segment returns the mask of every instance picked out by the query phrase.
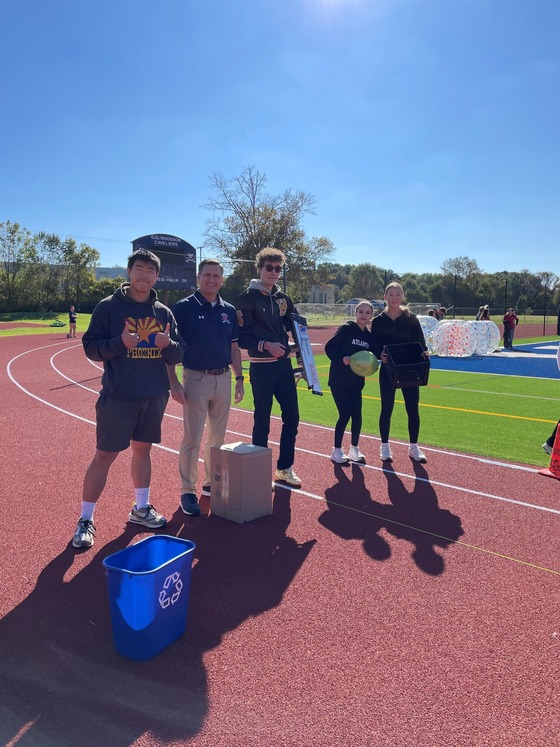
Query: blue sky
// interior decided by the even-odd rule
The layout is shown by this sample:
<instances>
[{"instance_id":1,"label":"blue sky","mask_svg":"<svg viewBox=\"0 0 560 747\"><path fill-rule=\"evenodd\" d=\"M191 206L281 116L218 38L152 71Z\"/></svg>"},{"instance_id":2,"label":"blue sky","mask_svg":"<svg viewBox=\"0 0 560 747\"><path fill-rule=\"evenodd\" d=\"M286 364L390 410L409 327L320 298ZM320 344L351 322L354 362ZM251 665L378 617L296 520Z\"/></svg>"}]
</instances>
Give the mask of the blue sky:
<instances>
[{"instance_id":1,"label":"blue sky","mask_svg":"<svg viewBox=\"0 0 560 747\"><path fill-rule=\"evenodd\" d=\"M333 262L368 262L400 272L439 272L443 260L467 254L486 272L504 270L559 271L560 199L560 4L555 0L189 0L0 0L2 107L0 119L0 221L11 220L31 229L73 236L99 249L103 265L123 264L133 238L150 233L172 233L200 247L208 214L202 207L209 195L208 177L214 170L232 178L250 164L268 175L270 191L303 190L315 195L318 210L303 223L308 235L327 235L336 246Z\"/></svg>"}]
</instances>

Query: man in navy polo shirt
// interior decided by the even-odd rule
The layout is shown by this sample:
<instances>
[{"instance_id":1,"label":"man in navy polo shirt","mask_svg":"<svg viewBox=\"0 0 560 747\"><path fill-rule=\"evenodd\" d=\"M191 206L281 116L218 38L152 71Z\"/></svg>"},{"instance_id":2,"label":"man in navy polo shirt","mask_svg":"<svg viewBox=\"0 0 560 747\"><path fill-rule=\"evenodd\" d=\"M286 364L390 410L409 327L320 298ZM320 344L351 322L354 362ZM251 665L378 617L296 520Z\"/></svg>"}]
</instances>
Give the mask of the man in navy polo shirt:
<instances>
[{"instance_id":1,"label":"man in navy polo shirt","mask_svg":"<svg viewBox=\"0 0 560 747\"><path fill-rule=\"evenodd\" d=\"M181 483L181 507L184 513L194 516L201 514L196 493L198 474L198 459L204 426L207 422L207 436L204 462L205 476L201 495L210 495L210 464L211 446L219 447L223 445L231 402L231 366L235 375L235 404L243 400L244 392L240 350L238 344L238 325L235 307L223 300L218 293L223 283L223 267L216 259L205 259L199 265L197 278L198 290L192 295L174 304L173 311L179 331L186 344L186 351L183 358L183 385L178 380L175 367L168 367L172 398L183 405L184 434L180 449L179 468Z\"/></svg>"}]
</instances>

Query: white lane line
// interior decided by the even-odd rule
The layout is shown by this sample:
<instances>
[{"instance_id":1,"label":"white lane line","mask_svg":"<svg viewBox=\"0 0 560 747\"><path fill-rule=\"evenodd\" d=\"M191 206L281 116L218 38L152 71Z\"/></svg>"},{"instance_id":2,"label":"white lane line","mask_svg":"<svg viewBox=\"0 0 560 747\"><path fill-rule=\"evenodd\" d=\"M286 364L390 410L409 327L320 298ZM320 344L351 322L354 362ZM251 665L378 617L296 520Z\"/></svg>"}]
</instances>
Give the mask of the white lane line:
<instances>
[{"instance_id":1,"label":"white lane line","mask_svg":"<svg viewBox=\"0 0 560 747\"><path fill-rule=\"evenodd\" d=\"M61 413L91 425L96 426L95 421L86 418L58 406L46 400L31 392L18 382L12 374L12 364L17 360L26 354L42 350L46 348L56 346L54 344L28 350L16 356L9 361L6 368L8 376L14 385L27 395L41 403ZM97 394L95 390L90 389L67 377L63 374L54 366L53 366L59 374L69 381L87 390ZM159 444L154 444L155 447L172 453L178 455L178 450ZM51 359L51 364L54 356Z\"/></svg>"},{"instance_id":2,"label":"white lane line","mask_svg":"<svg viewBox=\"0 0 560 747\"><path fill-rule=\"evenodd\" d=\"M30 353L41 351L50 347L60 346L61 343L57 343L31 349L16 356L9 361L6 368L9 379L11 380L13 384L26 394L36 400L62 413L86 423L95 425L95 422L64 409L57 406L32 393L16 380L12 373L12 364L20 358Z\"/></svg>"},{"instance_id":3,"label":"white lane line","mask_svg":"<svg viewBox=\"0 0 560 747\"><path fill-rule=\"evenodd\" d=\"M391 470L366 464L362 465L362 469L366 469L393 474L406 479L423 482L435 486L466 493L480 497L504 502L532 509L560 515L560 510L550 508L472 489ZM95 422L59 407L30 392L14 378L11 371L12 363L29 353L53 346L49 345L27 351L16 356L8 362L7 369L10 380L27 395L44 404L60 412L95 426ZM89 391L96 393L94 390L87 388L63 374L54 365L53 361L58 353L51 357L51 364L56 371L67 380ZM296 451L331 460L328 455L310 450L296 447ZM473 457L481 462L498 466L513 467L504 463ZM159 444L154 444L155 447L178 455L178 450ZM227 432L247 439L249 434L228 430ZM324 430L333 431L328 427L303 423L303 425L318 427ZM303 493L314 498L324 500L324 497L309 493ZM440 453L445 453L451 456L466 456L449 452L444 452L436 450ZM169 415L174 419L182 420L181 417ZM534 473L535 469L521 468ZM270 441L273 445L278 445L278 442ZM281 483L277 483L283 487L288 487ZM369 436L372 439L379 440L378 438ZM249 412L244 409L240 412Z\"/></svg>"},{"instance_id":4,"label":"white lane line","mask_svg":"<svg viewBox=\"0 0 560 747\"><path fill-rule=\"evenodd\" d=\"M463 388L450 385L441 385L436 388L441 390L458 391L467 392L473 394L487 394L499 396L524 398L531 399L560 402L560 397L544 397L536 395L530 395L518 393L483 390Z\"/></svg>"},{"instance_id":5,"label":"white lane line","mask_svg":"<svg viewBox=\"0 0 560 747\"><path fill-rule=\"evenodd\" d=\"M530 380L534 379L544 381L557 381L558 377L554 376L536 376L522 375L514 373L500 373L477 370L466 371L462 369L455 370L455 369L438 368L433 365L433 371L441 371L445 373L453 373L470 376L471 375L479 375L500 377L519 378L526 380Z\"/></svg>"},{"instance_id":6,"label":"white lane line","mask_svg":"<svg viewBox=\"0 0 560 747\"><path fill-rule=\"evenodd\" d=\"M492 460L484 457L446 450L447 449L426 446L422 445L423 451L474 461L483 464L489 464L511 470L517 470L533 474L538 467L530 467L523 465L518 465L500 461ZM333 428L329 426L301 421L299 426L304 426L321 430L327 431L332 434ZM363 433L360 436L360 440L367 440L380 442L380 437L369 434ZM232 411L240 413L244 413L253 416L253 411L232 407ZM398 445L407 446L408 442L401 441L394 439L391 443ZM281 422L281 417L272 415L270 418ZM345 435L350 435L349 431L345 431ZM171 415L169 417L178 417ZM303 448L302 451L307 451Z\"/></svg>"},{"instance_id":7,"label":"white lane line","mask_svg":"<svg viewBox=\"0 0 560 747\"><path fill-rule=\"evenodd\" d=\"M514 469L519 471L531 473L535 473L535 468L512 464L488 459L474 455L463 454L442 449L436 449L425 446L423 447L426 452L432 452L463 459L472 460L482 464L488 464L510 470ZM62 373L52 362L55 356L51 356L51 364L59 374L68 381L75 384L80 387L97 395L98 391L83 385ZM11 360L8 366L10 366L12 362L29 353L37 352L50 347L60 346L62 343L59 343L35 348L20 354ZM326 431L332 434L332 428L318 424L310 423L303 421L299 425ZM52 407L68 414L72 414L53 405L24 390L26 393ZM245 409L232 407L232 412L243 413L252 416L253 412ZM362 434L361 439L376 441L380 441L379 437L374 436L367 434ZM173 419L182 420L182 416L176 416L166 412L165 416ZM281 417L272 414L271 419L281 421ZM228 432L248 438L250 434L235 434L233 430ZM71 349L66 345L59 353ZM405 443L396 440L392 443L405 445ZM98 364L93 363L95 368L99 368ZM271 442L278 446L278 442L271 441ZM306 452L306 450L299 448L299 451ZM83 419L87 422L95 422L88 420ZM10 374L13 382L17 384ZM73 349L78 346L72 346Z\"/></svg>"},{"instance_id":8,"label":"white lane line","mask_svg":"<svg viewBox=\"0 0 560 747\"><path fill-rule=\"evenodd\" d=\"M381 467L375 467L363 464L359 466L364 469L364 467L414 481L424 482L432 486L438 486L480 497L509 503L523 507L551 513L560 516L560 510L541 506L496 495L457 486L404 473L401 473L394 470L387 470ZM275 485L323 502L328 502L324 495L319 495L300 489L292 487L280 482L274 482ZM313 452L308 452L320 457L325 455Z\"/></svg>"},{"instance_id":9,"label":"white lane line","mask_svg":"<svg viewBox=\"0 0 560 747\"><path fill-rule=\"evenodd\" d=\"M555 509L542 506L476 490L427 478L421 477L415 474L410 474L399 472L393 469L387 469L366 464L361 464L360 469L367 469L393 475L413 481L423 482L431 486L436 486L484 498L505 502L524 507L555 514L560 516L560 509ZM330 461L330 456L309 450L299 449L306 453L325 458ZM322 499L320 497L310 493L304 493L310 497ZM288 487L281 483L276 483L283 487ZM297 489L293 489L297 492L304 492Z\"/></svg>"}]
</instances>

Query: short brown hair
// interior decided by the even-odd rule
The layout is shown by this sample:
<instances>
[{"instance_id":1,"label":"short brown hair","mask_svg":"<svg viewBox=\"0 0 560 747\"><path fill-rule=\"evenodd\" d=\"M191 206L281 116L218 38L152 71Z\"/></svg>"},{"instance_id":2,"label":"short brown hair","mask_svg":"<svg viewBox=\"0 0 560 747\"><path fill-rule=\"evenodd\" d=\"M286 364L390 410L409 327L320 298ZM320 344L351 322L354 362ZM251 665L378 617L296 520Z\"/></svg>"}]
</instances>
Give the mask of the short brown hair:
<instances>
[{"instance_id":1,"label":"short brown hair","mask_svg":"<svg viewBox=\"0 0 560 747\"><path fill-rule=\"evenodd\" d=\"M208 259L204 259L199 263L198 268L197 274L200 275L205 265L219 266L222 276L224 273L224 268L222 264L217 259L209 258Z\"/></svg>"},{"instance_id":2,"label":"short brown hair","mask_svg":"<svg viewBox=\"0 0 560 747\"><path fill-rule=\"evenodd\" d=\"M265 247L256 254L255 261L257 269L261 269L267 261L275 262L279 262L283 265L286 260L285 254L282 251L272 247Z\"/></svg>"}]
</instances>

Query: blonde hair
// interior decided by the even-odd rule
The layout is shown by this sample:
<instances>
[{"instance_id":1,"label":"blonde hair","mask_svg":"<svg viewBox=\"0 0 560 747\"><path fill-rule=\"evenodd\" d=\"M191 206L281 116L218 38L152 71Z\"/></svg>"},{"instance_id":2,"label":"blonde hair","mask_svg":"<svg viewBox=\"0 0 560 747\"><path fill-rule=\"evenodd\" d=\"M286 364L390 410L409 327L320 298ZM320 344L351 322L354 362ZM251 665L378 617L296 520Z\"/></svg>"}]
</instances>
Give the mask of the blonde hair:
<instances>
[{"instance_id":1,"label":"blonde hair","mask_svg":"<svg viewBox=\"0 0 560 747\"><path fill-rule=\"evenodd\" d=\"M404 300L404 290L401 284L395 281L391 281L386 287L384 293L384 300L388 291L392 288L399 288L403 295ZM399 307L404 314L408 315L412 314L410 310L407 305L400 304ZM386 305L387 307L387 302Z\"/></svg>"}]
</instances>

